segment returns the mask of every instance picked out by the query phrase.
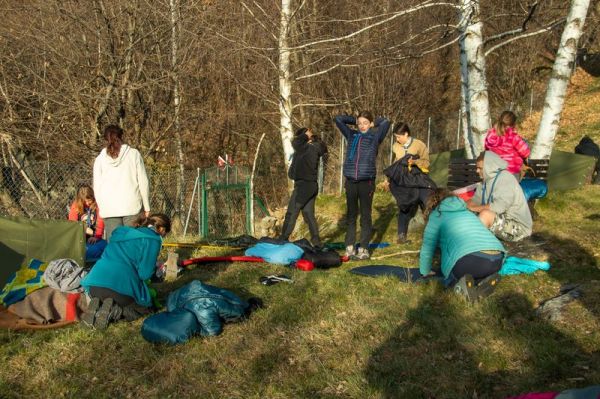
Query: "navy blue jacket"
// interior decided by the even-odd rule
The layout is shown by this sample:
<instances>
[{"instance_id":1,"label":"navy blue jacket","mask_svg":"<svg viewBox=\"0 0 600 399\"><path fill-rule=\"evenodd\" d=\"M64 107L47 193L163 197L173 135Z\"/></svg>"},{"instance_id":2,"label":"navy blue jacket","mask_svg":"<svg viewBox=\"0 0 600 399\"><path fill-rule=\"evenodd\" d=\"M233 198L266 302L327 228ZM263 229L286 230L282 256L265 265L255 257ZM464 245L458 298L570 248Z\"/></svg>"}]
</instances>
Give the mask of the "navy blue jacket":
<instances>
[{"instance_id":1,"label":"navy blue jacket","mask_svg":"<svg viewBox=\"0 0 600 399\"><path fill-rule=\"evenodd\" d=\"M353 181L374 180L376 176L376 161L379 145L384 139L391 123L385 118L377 118L375 122L375 127L370 129L365 133L361 133L357 130L351 129L348 124L356 125L356 119L354 116L340 115L335 118L335 123L348 142L346 156L343 167L343 173L345 177Z\"/></svg>"}]
</instances>

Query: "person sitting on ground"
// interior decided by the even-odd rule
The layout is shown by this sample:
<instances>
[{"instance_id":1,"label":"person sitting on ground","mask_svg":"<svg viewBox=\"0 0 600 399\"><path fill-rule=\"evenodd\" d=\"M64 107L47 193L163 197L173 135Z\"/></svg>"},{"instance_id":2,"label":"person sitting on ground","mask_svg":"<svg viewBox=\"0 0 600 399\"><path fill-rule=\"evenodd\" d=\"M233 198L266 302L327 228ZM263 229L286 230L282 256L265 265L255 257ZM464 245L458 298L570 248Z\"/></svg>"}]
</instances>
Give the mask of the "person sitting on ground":
<instances>
[{"instance_id":1,"label":"person sitting on ground","mask_svg":"<svg viewBox=\"0 0 600 399\"><path fill-rule=\"evenodd\" d=\"M99 215L99 211L92 187L85 185L79 188L75 199L70 208L68 220L75 221L84 221L86 228L86 252L85 257L87 260L98 259L106 247L107 243L103 238L104 226L104 221Z\"/></svg>"},{"instance_id":2,"label":"person sitting on ground","mask_svg":"<svg viewBox=\"0 0 600 399\"><path fill-rule=\"evenodd\" d=\"M478 213L480 221L499 238L505 241L515 242L531 235L532 231L532 217L523 190L514 175L507 171L507 163L492 151L485 151L480 154L476 161L477 171L483 181L477 184L475 193L468 203L468 208L472 211Z\"/></svg>"},{"instance_id":3,"label":"person sitting on ground","mask_svg":"<svg viewBox=\"0 0 600 399\"><path fill-rule=\"evenodd\" d=\"M417 167L424 173L428 173L430 161L428 148L424 142L411 136L410 128L407 123L401 122L396 124L393 130L395 141L392 148L394 155L394 163L405 157L408 154L415 156L408 159L408 165ZM431 193L431 189L424 188L415 190L418 194L416 202L408 204L398 204L399 207L397 223L398 227L397 232L397 243L402 244L411 243L407 238L409 223L416 213L418 206L423 212L428 197ZM386 190L390 188L390 183L388 179L385 183Z\"/></svg>"},{"instance_id":4,"label":"person sitting on ground","mask_svg":"<svg viewBox=\"0 0 600 399\"><path fill-rule=\"evenodd\" d=\"M426 222L420 254L420 273L425 276L435 274L432 270L432 261L435 250L439 247L441 251L441 270L447 286L453 286L456 292L465 296L468 300L473 301L490 294L500 280L498 272L501 268L506 251L500 241L487 229L481 224L476 215L469 211L465 202L445 189L436 189L429 197L424 214Z\"/></svg>"},{"instance_id":5,"label":"person sitting on ground","mask_svg":"<svg viewBox=\"0 0 600 399\"><path fill-rule=\"evenodd\" d=\"M376 160L379 146L384 139L389 128L389 121L381 117L374 121L373 115L368 111L362 111L357 117L346 115L335 116L335 123L347 142L347 149L343 167L343 174L346 179L345 186L347 206L346 222L347 228L345 240L346 254L349 258L363 260L370 258L368 247L372 232L372 204L375 187L376 169ZM356 224L359 212L361 225L360 246L357 253L355 248L356 236ZM356 125L358 130L351 129L348 125Z\"/></svg>"},{"instance_id":6,"label":"person sitting on ground","mask_svg":"<svg viewBox=\"0 0 600 399\"><path fill-rule=\"evenodd\" d=\"M121 226L114 230L113 234L101 258L81 282L87 294L92 298L86 312L81 318L86 325L99 329L105 329L110 322L119 320L122 316L129 322L150 313L153 304L150 291L146 281L154 274L157 260L162 244L162 239L171 229L171 221L166 215L157 213L146 216L142 213L134 223L135 227Z\"/></svg>"},{"instance_id":7,"label":"person sitting on ground","mask_svg":"<svg viewBox=\"0 0 600 399\"><path fill-rule=\"evenodd\" d=\"M302 212L303 218L309 229L313 246L320 248L322 245L319 234L319 230L315 216L315 203L318 193L318 184L317 180L319 165L319 159L327 153L327 148L324 142L308 128L304 127L296 131L292 144L295 152L288 173L290 179L294 180L294 189L290 198L281 233L279 239L287 241L294 229L299 213Z\"/></svg>"},{"instance_id":8,"label":"person sitting on ground","mask_svg":"<svg viewBox=\"0 0 600 399\"><path fill-rule=\"evenodd\" d=\"M518 133L515 128L516 120L516 115L510 111L503 111L496 124L492 129L488 130L485 140L485 149L492 151L498 155L508 163L507 170L514 175L519 180L521 179L520 172L525 159L530 156L530 151L529 147L523 138Z\"/></svg>"}]
</instances>

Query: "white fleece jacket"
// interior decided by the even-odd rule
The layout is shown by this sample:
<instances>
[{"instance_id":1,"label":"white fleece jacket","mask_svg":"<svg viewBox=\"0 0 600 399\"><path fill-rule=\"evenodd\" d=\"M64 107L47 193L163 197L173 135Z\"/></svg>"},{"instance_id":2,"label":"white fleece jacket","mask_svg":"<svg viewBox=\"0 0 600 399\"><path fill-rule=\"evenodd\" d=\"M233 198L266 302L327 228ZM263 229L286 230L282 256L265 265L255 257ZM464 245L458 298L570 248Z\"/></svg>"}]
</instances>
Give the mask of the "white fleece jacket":
<instances>
[{"instance_id":1,"label":"white fleece jacket","mask_svg":"<svg viewBox=\"0 0 600 399\"><path fill-rule=\"evenodd\" d=\"M93 171L93 186L100 213L102 218L131 216L139 213L143 207L144 211L150 211L149 198L149 183L142 157L139 151L122 143L118 157L114 159L107 155L104 148L95 160Z\"/></svg>"}]
</instances>

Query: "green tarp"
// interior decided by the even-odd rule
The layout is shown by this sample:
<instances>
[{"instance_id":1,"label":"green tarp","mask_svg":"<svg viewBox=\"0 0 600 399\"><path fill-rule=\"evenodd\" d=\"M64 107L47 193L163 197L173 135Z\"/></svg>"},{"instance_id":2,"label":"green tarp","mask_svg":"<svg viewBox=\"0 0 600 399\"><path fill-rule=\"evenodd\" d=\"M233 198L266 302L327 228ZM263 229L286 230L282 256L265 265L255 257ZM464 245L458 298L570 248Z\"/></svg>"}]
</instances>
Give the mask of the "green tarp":
<instances>
[{"instance_id":1,"label":"green tarp","mask_svg":"<svg viewBox=\"0 0 600 399\"><path fill-rule=\"evenodd\" d=\"M85 241L84 226L82 222L75 222L59 220L38 220L21 217L0 217L0 288L4 285L10 275L20 268L22 263L31 258L47 261L63 258L72 258L81 266L85 266Z\"/></svg>"},{"instance_id":2,"label":"green tarp","mask_svg":"<svg viewBox=\"0 0 600 399\"><path fill-rule=\"evenodd\" d=\"M596 159L592 157L558 150L554 150L551 155L548 173L548 186L550 191L561 191L578 188L585 184L589 183L596 163ZM464 157L464 151L461 149L431 155L430 177L441 187L445 187L447 183L449 159Z\"/></svg>"}]
</instances>

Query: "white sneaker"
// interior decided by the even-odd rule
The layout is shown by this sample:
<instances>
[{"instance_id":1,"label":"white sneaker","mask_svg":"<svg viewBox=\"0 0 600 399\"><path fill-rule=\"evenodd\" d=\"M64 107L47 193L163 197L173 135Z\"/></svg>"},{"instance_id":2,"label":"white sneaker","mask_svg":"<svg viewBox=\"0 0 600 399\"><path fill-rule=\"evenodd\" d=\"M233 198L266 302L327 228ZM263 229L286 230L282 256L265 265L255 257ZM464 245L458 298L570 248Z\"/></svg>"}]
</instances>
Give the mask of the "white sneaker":
<instances>
[{"instance_id":1,"label":"white sneaker","mask_svg":"<svg viewBox=\"0 0 600 399\"><path fill-rule=\"evenodd\" d=\"M353 245L350 245L346 247L345 257L346 255L348 258L353 257L357 254L356 253L355 249Z\"/></svg>"},{"instance_id":2,"label":"white sneaker","mask_svg":"<svg viewBox=\"0 0 600 399\"><path fill-rule=\"evenodd\" d=\"M371 258L367 249L361 247L361 248L358 249L358 252L356 258L359 260L367 260Z\"/></svg>"}]
</instances>

